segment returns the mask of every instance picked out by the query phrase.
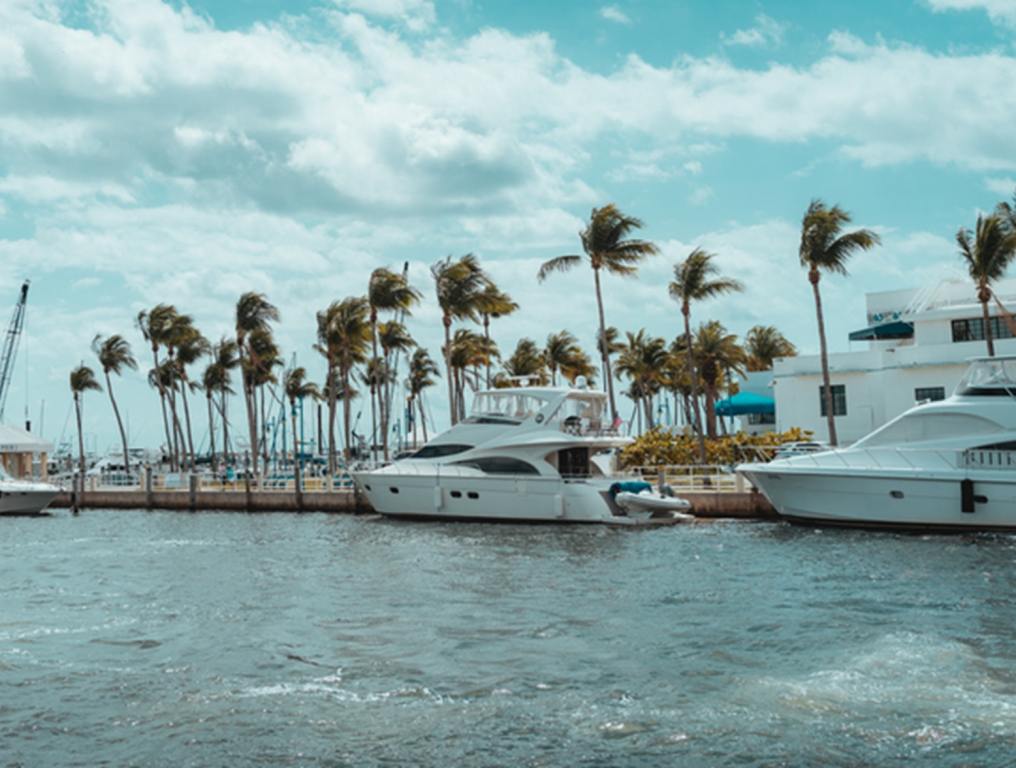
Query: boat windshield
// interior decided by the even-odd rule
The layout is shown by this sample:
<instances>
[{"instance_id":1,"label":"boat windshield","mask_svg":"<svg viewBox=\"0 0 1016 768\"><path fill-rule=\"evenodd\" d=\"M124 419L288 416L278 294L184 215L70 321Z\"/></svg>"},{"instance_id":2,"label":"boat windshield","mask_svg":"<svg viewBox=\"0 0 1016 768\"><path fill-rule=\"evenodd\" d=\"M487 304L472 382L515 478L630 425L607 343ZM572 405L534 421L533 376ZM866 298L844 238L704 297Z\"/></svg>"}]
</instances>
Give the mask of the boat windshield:
<instances>
[{"instance_id":1,"label":"boat windshield","mask_svg":"<svg viewBox=\"0 0 1016 768\"><path fill-rule=\"evenodd\" d=\"M529 393L516 390L505 390L501 392L482 392L475 396L469 417L465 419L465 423L474 423L517 424L533 416L545 406L547 401L545 398Z\"/></svg>"},{"instance_id":2,"label":"boat windshield","mask_svg":"<svg viewBox=\"0 0 1016 768\"><path fill-rule=\"evenodd\" d=\"M550 418L550 423L567 432L578 434L600 433L609 423L607 419L607 401L606 396L600 393L573 393L569 394Z\"/></svg>"},{"instance_id":3,"label":"boat windshield","mask_svg":"<svg viewBox=\"0 0 1016 768\"><path fill-rule=\"evenodd\" d=\"M972 363L957 387L956 394L967 396L1011 396L1016 397L1016 358L999 358L978 360Z\"/></svg>"}]
</instances>

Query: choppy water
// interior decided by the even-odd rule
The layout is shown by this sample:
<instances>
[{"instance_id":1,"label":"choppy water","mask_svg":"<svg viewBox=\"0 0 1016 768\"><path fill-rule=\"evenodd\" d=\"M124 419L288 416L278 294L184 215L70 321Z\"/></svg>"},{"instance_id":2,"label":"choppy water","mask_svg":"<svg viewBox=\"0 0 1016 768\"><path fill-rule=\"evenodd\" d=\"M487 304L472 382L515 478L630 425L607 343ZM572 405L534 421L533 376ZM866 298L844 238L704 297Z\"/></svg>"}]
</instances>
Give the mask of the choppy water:
<instances>
[{"instance_id":1,"label":"choppy water","mask_svg":"<svg viewBox=\"0 0 1016 768\"><path fill-rule=\"evenodd\" d=\"M421 765L426 766L857 765L862 764L1009 765L1016 753L1016 537L918 537L812 530L765 524L708 524L639 532L594 528L391 522L341 516L202 514L87 511L78 517L0 519L0 765L53 766Z\"/></svg>"}]
</instances>

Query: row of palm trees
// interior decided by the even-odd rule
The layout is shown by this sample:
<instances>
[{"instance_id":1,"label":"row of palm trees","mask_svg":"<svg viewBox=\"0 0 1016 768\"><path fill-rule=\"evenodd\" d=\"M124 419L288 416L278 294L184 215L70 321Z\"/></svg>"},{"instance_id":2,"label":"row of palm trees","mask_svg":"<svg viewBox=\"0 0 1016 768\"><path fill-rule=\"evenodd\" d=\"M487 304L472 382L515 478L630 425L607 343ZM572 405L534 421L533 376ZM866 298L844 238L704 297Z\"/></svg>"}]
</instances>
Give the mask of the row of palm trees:
<instances>
[{"instance_id":1,"label":"row of palm trees","mask_svg":"<svg viewBox=\"0 0 1016 768\"><path fill-rule=\"evenodd\" d=\"M653 398L664 390L680 397L686 419L697 437L700 459L705 457L704 438L716 432L715 401L731 373L769 367L775 358L796 353L793 346L772 326L757 326L748 332L744 346L717 321L702 322L693 332L692 309L698 303L744 289L739 280L721 275L714 255L698 247L674 267L668 293L679 306L684 331L669 342L641 331L621 335L605 321L603 276L635 277L642 262L660 251L654 243L633 236L644 224L610 204L592 210L588 224L579 234L583 255L567 254L547 260L537 272L538 282L585 263L591 269L597 306L597 367L568 330L550 334L542 348L530 339L521 339L496 376L491 369L502 357L491 335L491 321L515 313L519 304L498 287L473 254L442 259L430 267L444 332L442 355L452 425L465 416L465 394L469 389L509 383L512 377L538 377L555 386L560 380L602 378L615 424L619 422L614 380L628 379L627 395L636 403L647 427L653 426ZM199 332L191 317L164 303L138 314L136 324L152 353L148 382L158 394L168 452L173 469L194 467L196 460L188 393L202 390L207 402L210 456L217 456L216 421L221 425L222 455L230 455L228 397L234 395L232 372L239 371L253 475L268 462L267 415L273 403L288 403L293 414L301 400L321 398L327 404L329 471L336 471L339 452L336 434L338 403L342 403L343 452L348 460L352 451L351 403L361 385L369 392L372 439L380 432L381 450L388 459L397 361L403 354L409 361L405 382L415 444L420 426L427 441L423 394L442 373L432 358L410 335L404 322L421 300L421 293L408 282L407 272L380 268L371 273L365 295L346 297L318 312L316 350L325 358L326 376L321 386L307 380L306 368L294 367L281 373L282 395L276 391L283 360L272 330L280 314L263 293L247 292L237 301L233 334L212 343ZM830 443L837 442L820 283L823 273L846 275L848 259L879 244L879 236L868 228L844 232L852 217L841 208L814 200L802 218L799 257L813 291ZM979 216L975 230L959 229L956 239L982 304L988 353L994 355L988 305L993 300L1011 320L992 288L1016 256L1016 204L1001 203L992 213ZM95 337L92 347L101 367L129 468L128 440L113 391L112 377L139 365L124 336ZM101 387L91 368L82 364L70 374L83 463L83 440L80 433L82 395ZM209 361L196 380L189 370L204 357Z\"/></svg>"}]
</instances>

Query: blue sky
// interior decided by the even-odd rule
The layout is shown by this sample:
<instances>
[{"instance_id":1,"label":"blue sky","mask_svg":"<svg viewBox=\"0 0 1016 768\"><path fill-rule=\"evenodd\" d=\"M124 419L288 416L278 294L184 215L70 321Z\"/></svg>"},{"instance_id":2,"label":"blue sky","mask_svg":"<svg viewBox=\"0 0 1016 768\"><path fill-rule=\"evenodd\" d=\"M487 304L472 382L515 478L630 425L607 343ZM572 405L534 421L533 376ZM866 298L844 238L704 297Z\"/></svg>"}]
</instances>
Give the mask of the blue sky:
<instances>
[{"instance_id":1,"label":"blue sky","mask_svg":"<svg viewBox=\"0 0 1016 768\"><path fill-rule=\"evenodd\" d=\"M840 3L756 2L481 2L477 0L195 0L188 5L156 0L7 0L0 8L0 306L13 302L21 277L33 278L26 338L6 416L20 419L26 403L35 421L44 399L46 437L69 439L67 371L88 353L93 334L124 333L148 361L132 323L137 311L161 301L176 303L213 339L229 330L234 299L245 289L264 290L283 312L278 334L286 352L318 374L321 364L311 349L315 311L337 298L363 292L371 268L411 261L411 278L427 293L429 264L448 253L476 252L523 309L493 328L501 348L566 327L591 347L595 318L589 274L577 272L537 285L534 272L543 259L578 248L576 235L591 207L611 201L647 222L644 234L663 248L635 281L608 281L607 322L671 337L679 318L664 289L673 264L698 245L716 252L721 269L746 281L747 292L696 308L698 320L717 318L738 334L757 322L778 325L805 353L817 347L808 284L796 261L797 222L813 196L841 204L884 238L882 248L856 258L850 278L824 282L832 349L847 349L846 334L862 324L864 291L922 285L959 272L952 235L1016 188L1015 4L1009 0L902 0ZM158 413L141 371L117 383L137 444L158 443ZM114 443L106 401L90 396L85 428L100 451ZM429 299L410 322L414 335L437 356L441 325ZM442 397L431 398L440 420Z\"/></svg>"}]
</instances>

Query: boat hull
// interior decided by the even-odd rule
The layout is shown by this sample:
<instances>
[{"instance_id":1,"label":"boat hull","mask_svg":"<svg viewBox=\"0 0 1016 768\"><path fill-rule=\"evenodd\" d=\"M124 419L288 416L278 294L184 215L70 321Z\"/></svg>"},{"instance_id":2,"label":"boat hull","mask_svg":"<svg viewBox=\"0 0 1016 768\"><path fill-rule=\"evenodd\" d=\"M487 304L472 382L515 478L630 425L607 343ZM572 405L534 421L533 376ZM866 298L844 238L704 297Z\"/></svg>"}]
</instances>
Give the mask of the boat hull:
<instances>
[{"instance_id":1,"label":"boat hull","mask_svg":"<svg viewBox=\"0 0 1016 768\"><path fill-rule=\"evenodd\" d=\"M802 471L794 468L768 468L764 465L753 465L740 469L771 503L782 518L799 523L882 528L934 530L1016 530L1016 478L997 471L954 475L902 471L866 472L819 470ZM962 483L966 478L973 482L973 511L964 511Z\"/></svg>"},{"instance_id":2,"label":"boat hull","mask_svg":"<svg viewBox=\"0 0 1016 768\"><path fill-rule=\"evenodd\" d=\"M489 520L516 522L596 523L631 524L649 516L627 514L609 502L606 492L609 483L541 477L441 477L433 475L398 474L382 471L353 473L354 480L375 511L386 516L442 519Z\"/></svg>"},{"instance_id":3,"label":"boat hull","mask_svg":"<svg viewBox=\"0 0 1016 768\"><path fill-rule=\"evenodd\" d=\"M30 487L23 488L15 487L9 489L0 487L0 515L25 515L38 514L44 511L54 499L58 492L57 488L48 486L36 487Z\"/></svg>"}]
</instances>

